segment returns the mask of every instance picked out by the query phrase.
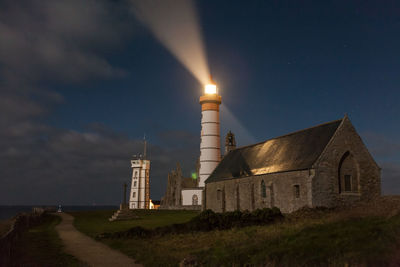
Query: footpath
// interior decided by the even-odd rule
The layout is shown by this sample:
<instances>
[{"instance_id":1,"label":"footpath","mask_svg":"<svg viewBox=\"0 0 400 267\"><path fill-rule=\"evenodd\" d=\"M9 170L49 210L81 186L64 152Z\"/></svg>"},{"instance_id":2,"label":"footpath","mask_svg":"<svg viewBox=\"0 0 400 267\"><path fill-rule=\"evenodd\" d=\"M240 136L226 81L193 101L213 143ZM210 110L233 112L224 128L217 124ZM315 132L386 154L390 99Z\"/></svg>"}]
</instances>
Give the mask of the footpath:
<instances>
[{"instance_id":1,"label":"footpath","mask_svg":"<svg viewBox=\"0 0 400 267\"><path fill-rule=\"evenodd\" d=\"M107 267L108 266L143 266L135 263L133 259L118 251L114 250L102 243L98 242L78 231L73 225L74 216L64 213L57 213L62 218L62 222L55 227L59 235L65 246L65 252L75 257L79 260L91 266Z\"/></svg>"}]
</instances>

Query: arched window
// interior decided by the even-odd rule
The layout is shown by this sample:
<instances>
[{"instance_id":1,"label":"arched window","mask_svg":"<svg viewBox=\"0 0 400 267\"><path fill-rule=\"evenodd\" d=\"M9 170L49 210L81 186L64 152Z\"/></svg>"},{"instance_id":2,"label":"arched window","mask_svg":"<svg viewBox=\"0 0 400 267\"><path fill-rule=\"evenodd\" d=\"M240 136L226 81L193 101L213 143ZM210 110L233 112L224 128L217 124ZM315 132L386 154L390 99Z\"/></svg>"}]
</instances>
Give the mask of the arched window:
<instances>
[{"instance_id":1,"label":"arched window","mask_svg":"<svg viewBox=\"0 0 400 267\"><path fill-rule=\"evenodd\" d=\"M137 185L137 181L134 181L134 187L138 186Z\"/></svg>"},{"instance_id":2,"label":"arched window","mask_svg":"<svg viewBox=\"0 0 400 267\"><path fill-rule=\"evenodd\" d=\"M338 170L338 191L339 193L348 192L359 192L358 170L356 161L355 160L352 154L348 151L344 153L339 163Z\"/></svg>"},{"instance_id":3,"label":"arched window","mask_svg":"<svg viewBox=\"0 0 400 267\"><path fill-rule=\"evenodd\" d=\"M219 189L217 191L217 199L219 202L222 198L222 191L223 190Z\"/></svg>"},{"instance_id":4,"label":"arched window","mask_svg":"<svg viewBox=\"0 0 400 267\"><path fill-rule=\"evenodd\" d=\"M239 210L240 210L240 198L239 185L237 185L236 188L236 209Z\"/></svg>"},{"instance_id":5,"label":"arched window","mask_svg":"<svg viewBox=\"0 0 400 267\"><path fill-rule=\"evenodd\" d=\"M261 183L261 196L262 198L266 198L267 195L266 190L266 186L264 180L262 180Z\"/></svg>"},{"instance_id":6,"label":"arched window","mask_svg":"<svg viewBox=\"0 0 400 267\"><path fill-rule=\"evenodd\" d=\"M133 192L132 195L133 198L137 197L136 196L136 192Z\"/></svg>"},{"instance_id":7,"label":"arched window","mask_svg":"<svg viewBox=\"0 0 400 267\"><path fill-rule=\"evenodd\" d=\"M192 198L192 205L198 205L198 196L197 195L193 195Z\"/></svg>"}]
</instances>

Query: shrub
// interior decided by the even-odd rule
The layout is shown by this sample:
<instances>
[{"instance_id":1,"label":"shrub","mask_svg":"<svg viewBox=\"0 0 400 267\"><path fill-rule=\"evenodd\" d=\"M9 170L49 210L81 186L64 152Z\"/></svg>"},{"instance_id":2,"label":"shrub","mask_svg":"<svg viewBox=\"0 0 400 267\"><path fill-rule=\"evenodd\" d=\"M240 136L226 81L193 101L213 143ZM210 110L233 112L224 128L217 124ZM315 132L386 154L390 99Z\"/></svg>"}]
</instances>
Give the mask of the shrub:
<instances>
[{"instance_id":1,"label":"shrub","mask_svg":"<svg viewBox=\"0 0 400 267\"><path fill-rule=\"evenodd\" d=\"M260 225L269 224L275 221L283 218L283 216L278 208L271 208L258 209L252 212L246 211L242 212L238 210L230 212L216 213L211 210L206 210L202 212L197 216L191 219L189 222L181 224L174 224L156 228L151 230L138 226L125 231L113 233L104 233L98 236L98 238L133 238L131 237L147 238L155 235L176 234L198 231L227 230L235 227L242 227L254 225Z\"/></svg>"}]
</instances>

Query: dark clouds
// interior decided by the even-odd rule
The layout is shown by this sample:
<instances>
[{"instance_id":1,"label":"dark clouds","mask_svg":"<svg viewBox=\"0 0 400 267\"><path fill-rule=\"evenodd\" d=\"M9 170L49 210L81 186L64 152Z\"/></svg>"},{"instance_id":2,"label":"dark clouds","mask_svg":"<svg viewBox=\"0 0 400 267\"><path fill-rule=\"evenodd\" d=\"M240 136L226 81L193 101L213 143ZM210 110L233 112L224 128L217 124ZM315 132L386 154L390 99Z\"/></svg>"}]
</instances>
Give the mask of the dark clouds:
<instances>
[{"instance_id":1,"label":"dark clouds","mask_svg":"<svg viewBox=\"0 0 400 267\"><path fill-rule=\"evenodd\" d=\"M0 177L0 204L92 204L118 204L121 198L122 183L129 180L131 173L129 160L134 152L142 151L142 140L135 140L97 123L90 124L82 131L57 128L45 122L46 117L52 112L54 107L63 103L63 97L50 86L43 85L44 81L51 81L59 84L72 83L76 84L93 79L116 79L126 74L124 70L110 63L104 54L124 46L124 40L129 39L133 32L132 18L124 1L87 1L73 0L15 1L11 0L0 3ZM182 132L180 137L187 141L183 147L174 141L175 133L160 133L164 146L149 145L149 151L152 161L152 195L158 198L164 193L167 171L179 161L188 166L194 164L198 142L197 138Z\"/></svg>"},{"instance_id":2,"label":"dark clouds","mask_svg":"<svg viewBox=\"0 0 400 267\"><path fill-rule=\"evenodd\" d=\"M60 0L22 1L8 0L0 2L0 204L90 204L94 202L98 204L116 204L121 200L122 182L129 180L131 173L129 162L132 155L142 150L142 140L131 139L127 133L122 133L96 122L96 118L82 130L62 129L45 121L54 112L54 108L64 104L64 98L53 85L61 86L65 84L80 85L84 82L119 79L130 73L112 62L107 55L122 48L135 32L135 27L128 1L86 0ZM175 166L176 162L181 162L186 173L195 169L195 163L199 148L199 136L183 131L164 131L158 133L158 145L150 143L148 153L152 160L151 179L152 197L158 199L164 194L168 171ZM399 154L399 143L386 137L366 136L367 144L383 170L383 192L388 193L399 193L398 182L400 174Z\"/></svg>"},{"instance_id":3,"label":"dark clouds","mask_svg":"<svg viewBox=\"0 0 400 267\"><path fill-rule=\"evenodd\" d=\"M15 81L16 80L61 79L72 81L86 79L98 76L105 77L111 77L124 74L124 71L111 65L101 56L96 52L103 50L112 49L121 44L121 40L130 33L131 25L124 17L124 4L113 4L109 1L97 1L91 0L87 1L71 0L55 1L45 0L43 1L6 1L1 4L0 19L0 61L3 66L3 78Z\"/></svg>"}]
</instances>

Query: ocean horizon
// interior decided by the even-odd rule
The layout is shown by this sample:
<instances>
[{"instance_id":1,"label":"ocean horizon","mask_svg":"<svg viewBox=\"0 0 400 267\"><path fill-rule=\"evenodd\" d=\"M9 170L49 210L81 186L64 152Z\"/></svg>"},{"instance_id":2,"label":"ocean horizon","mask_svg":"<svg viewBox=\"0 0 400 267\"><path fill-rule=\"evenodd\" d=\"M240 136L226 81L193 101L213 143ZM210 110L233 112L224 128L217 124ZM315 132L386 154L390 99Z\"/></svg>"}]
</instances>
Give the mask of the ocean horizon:
<instances>
[{"instance_id":1,"label":"ocean horizon","mask_svg":"<svg viewBox=\"0 0 400 267\"><path fill-rule=\"evenodd\" d=\"M33 207L53 207L58 208L58 204L56 205L0 205L0 220L4 220L9 219L15 216L19 213L26 212L32 212ZM67 205L65 206L61 205L62 211L73 211L96 210L117 209L120 207L117 205Z\"/></svg>"}]
</instances>

